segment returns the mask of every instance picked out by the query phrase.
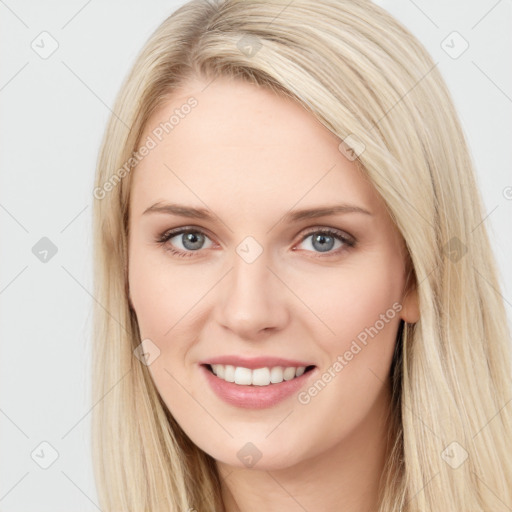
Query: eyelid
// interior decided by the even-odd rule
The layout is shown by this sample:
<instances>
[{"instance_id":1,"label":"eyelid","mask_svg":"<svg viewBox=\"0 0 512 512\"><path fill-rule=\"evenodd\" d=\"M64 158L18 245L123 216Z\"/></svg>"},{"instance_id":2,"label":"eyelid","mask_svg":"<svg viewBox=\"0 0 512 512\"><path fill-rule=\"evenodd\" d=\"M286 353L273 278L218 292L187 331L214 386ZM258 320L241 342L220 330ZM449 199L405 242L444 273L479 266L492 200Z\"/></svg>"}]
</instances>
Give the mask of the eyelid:
<instances>
[{"instance_id":1,"label":"eyelid","mask_svg":"<svg viewBox=\"0 0 512 512\"><path fill-rule=\"evenodd\" d=\"M183 226L166 230L161 233L162 234L157 235L157 241L162 242L166 241L175 236L182 234L186 232L196 232L204 235L211 239L213 238L209 234L208 230L204 228L197 226L190 226L186 225L188 226Z\"/></svg>"},{"instance_id":2,"label":"eyelid","mask_svg":"<svg viewBox=\"0 0 512 512\"><path fill-rule=\"evenodd\" d=\"M348 242L356 243L356 238L347 232L341 229L324 226L318 226L310 228L305 228L309 230L303 235L301 242L306 238L312 234L319 232L328 232L339 237Z\"/></svg>"}]
</instances>

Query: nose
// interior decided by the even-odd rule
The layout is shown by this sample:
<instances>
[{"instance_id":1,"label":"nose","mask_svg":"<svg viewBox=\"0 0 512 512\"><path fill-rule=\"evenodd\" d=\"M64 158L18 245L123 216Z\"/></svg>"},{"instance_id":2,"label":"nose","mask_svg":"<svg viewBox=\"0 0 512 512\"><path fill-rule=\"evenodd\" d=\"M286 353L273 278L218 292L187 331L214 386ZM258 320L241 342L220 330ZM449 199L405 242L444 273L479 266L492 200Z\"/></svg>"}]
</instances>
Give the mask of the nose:
<instances>
[{"instance_id":1,"label":"nose","mask_svg":"<svg viewBox=\"0 0 512 512\"><path fill-rule=\"evenodd\" d=\"M223 281L220 291L217 314L219 323L240 338L249 339L255 339L264 332L283 329L289 319L289 310L287 302L289 297L286 287L269 266L268 260L263 252L254 262L248 262L236 254L233 260L233 267L229 273Z\"/></svg>"}]
</instances>

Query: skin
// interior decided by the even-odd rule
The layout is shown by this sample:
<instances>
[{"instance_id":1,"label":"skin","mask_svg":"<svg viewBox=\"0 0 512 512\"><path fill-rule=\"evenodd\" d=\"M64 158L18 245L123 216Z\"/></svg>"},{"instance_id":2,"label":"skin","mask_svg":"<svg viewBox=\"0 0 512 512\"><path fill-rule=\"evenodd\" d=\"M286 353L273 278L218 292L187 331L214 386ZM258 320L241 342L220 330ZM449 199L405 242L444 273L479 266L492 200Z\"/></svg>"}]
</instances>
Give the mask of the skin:
<instances>
[{"instance_id":1,"label":"skin","mask_svg":"<svg viewBox=\"0 0 512 512\"><path fill-rule=\"evenodd\" d=\"M378 483L386 456L386 414L390 408L389 373L400 318L415 323L419 315L416 294L406 288L405 246L379 195L357 167L338 148L340 140L299 105L268 90L240 81L220 77L210 84L197 78L189 81L148 121L142 141L192 95L199 103L134 169L130 202L129 271L130 298L143 339L149 338L161 352L147 368L164 402L192 441L215 459L222 478L222 490L227 512L259 509L268 511L339 510L358 512L376 510ZM255 410L237 408L220 400L207 385L198 362L217 355L278 356L310 361L317 366L305 390L347 350L359 333L376 322L395 302L403 307L308 404L299 403L296 394L271 408ZM290 210L344 203L366 209L370 214L351 212L292 222L280 220ZM209 209L218 217L212 221L144 211L157 202L170 202ZM318 228L336 229L357 239L353 248L335 240L324 253L314 234ZM191 226L207 236L191 247L181 234L161 245L155 240L168 229ZM264 249L250 265L236 253L236 247L249 235ZM248 469L236 455L250 441L263 454L255 466ZM192 256L180 258L165 250L172 246Z\"/></svg>"}]
</instances>

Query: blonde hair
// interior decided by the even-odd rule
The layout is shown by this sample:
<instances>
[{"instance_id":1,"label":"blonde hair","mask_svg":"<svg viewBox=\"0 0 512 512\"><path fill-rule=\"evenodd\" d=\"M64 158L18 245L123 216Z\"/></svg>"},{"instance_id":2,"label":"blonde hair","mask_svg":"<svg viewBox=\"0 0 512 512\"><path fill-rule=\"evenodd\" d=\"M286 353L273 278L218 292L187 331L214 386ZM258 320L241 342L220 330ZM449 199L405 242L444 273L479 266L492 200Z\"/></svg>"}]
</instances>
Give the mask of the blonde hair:
<instances>
[{"instance_id":1,"label":"blonde hair","mask_svg":"<svg viewBox=\"0 0 512 512\"><path fill-rule=\"evenodd\" d=\"M498 511L512 506L512 426L509 400L512 392L510 336L495 265L484 223L482 205L475 181L473 165L451 96L434 62L416 38L386 11L366 0L232 0L220 1L192 0L178 9L159 26L146 44L122 86L107 127L98 160L94 196L95 332L93 350L93 413L92 436L94 471L102 511L223 511L219 476L213 459L193 444L174 420L156 390L147 368L132 352L141 343L136 318L128 300L127 251L131 165L126 167L138 146L148 119L186 80L197 75L209 81L221 76L236 77L295 99L341 140L357 144L356 160L383 198L406 244L413 270L421 317L416 324L401 324L393 367L392 450L383 475L380 512L439 511Z\"/></svg>"}]
</instances>

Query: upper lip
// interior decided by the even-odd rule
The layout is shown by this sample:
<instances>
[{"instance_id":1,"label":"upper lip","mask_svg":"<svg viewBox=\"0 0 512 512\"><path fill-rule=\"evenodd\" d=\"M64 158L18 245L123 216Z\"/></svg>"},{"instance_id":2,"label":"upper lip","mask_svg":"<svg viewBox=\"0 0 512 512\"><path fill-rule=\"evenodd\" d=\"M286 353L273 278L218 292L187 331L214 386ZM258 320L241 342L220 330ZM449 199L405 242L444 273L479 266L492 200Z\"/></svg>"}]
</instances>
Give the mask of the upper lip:
<instances>
[{"instance_id":1,"label":"upper lip","mask_svg":"<svg viewBox=\"0 0 512 512\"><path fill-rule=\"evenodd\" d=\"M204 365L208 364L211 365L215 364L230 365L237 367L244 367L250 369L254 369L266 367L274 367L278 366L287 367L304 367L313 366L313 364L308 362L277 357L263 356L248 358L235 355L227 355L225 356L220 356L201 361L200 364Z\"/></svg>"}]
</instances>

